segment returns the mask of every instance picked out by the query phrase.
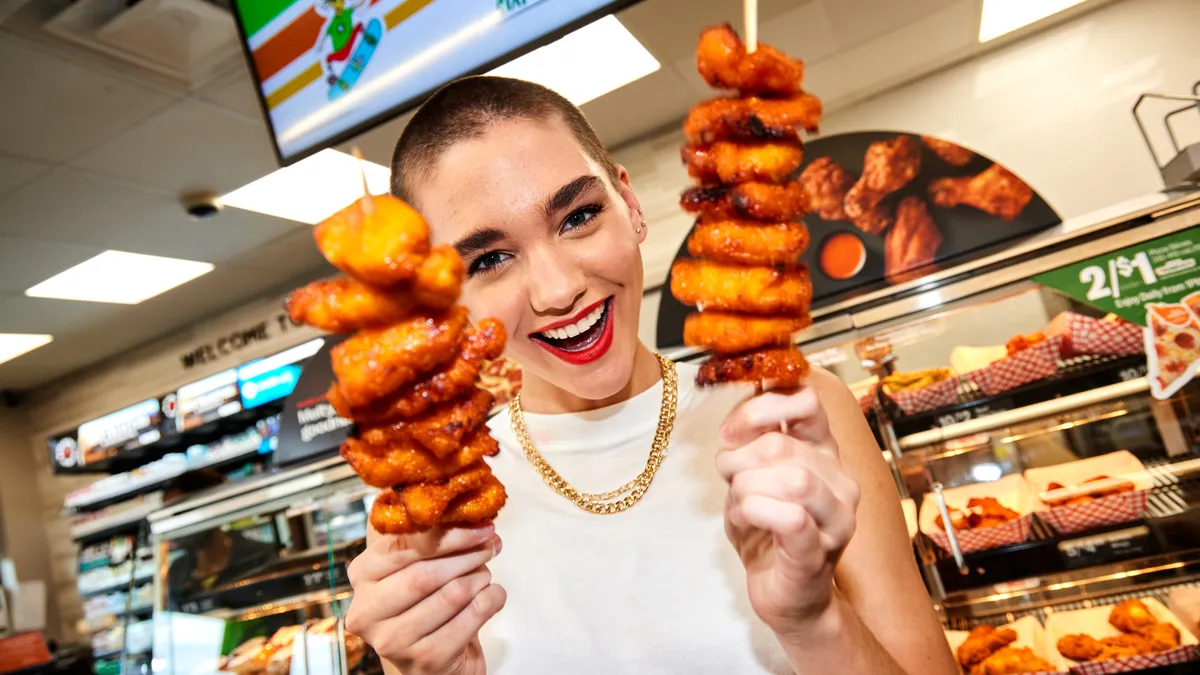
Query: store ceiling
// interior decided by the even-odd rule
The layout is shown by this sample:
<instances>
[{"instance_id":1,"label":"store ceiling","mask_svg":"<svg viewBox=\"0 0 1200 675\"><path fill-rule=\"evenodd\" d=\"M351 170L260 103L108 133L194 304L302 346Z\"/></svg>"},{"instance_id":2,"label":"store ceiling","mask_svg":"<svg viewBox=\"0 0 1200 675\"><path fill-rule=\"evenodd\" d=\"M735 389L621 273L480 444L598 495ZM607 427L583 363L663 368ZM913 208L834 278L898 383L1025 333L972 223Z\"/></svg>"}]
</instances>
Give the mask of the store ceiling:
<instances>
[{"instance_id":1,"label":"store ceiling","mask_svg":"<svg viewBox=\"0 0 1200 675\"><path fill-rule=\"evenodd\" d=\"M299 280L328 272L303 224L231 209L206 222L189 221L179 204L180 194L196 190L229 191L277 168L268 135L241 54L233 54L214 77L187 92L162 77L60 41L41 27L70 0L0 0L0 195L0 332L53 333L55 342L0 366L0 389L31 389ZM760 38L808 60L808 85L833 110L981 51L976 39L981 0L760 0ZM613 148L677 123L692 104L711 93L695 73L692 52L700 28L721 21L741 22L739 0L645 0L617 16L663 65L662 70L583 106L605 142ZM139 305L127 306L27 298L25 289L108 248L212 262L216 271ZM386 165L403 117L355 140L369 159Z\"/></svg>"}]
</instances>

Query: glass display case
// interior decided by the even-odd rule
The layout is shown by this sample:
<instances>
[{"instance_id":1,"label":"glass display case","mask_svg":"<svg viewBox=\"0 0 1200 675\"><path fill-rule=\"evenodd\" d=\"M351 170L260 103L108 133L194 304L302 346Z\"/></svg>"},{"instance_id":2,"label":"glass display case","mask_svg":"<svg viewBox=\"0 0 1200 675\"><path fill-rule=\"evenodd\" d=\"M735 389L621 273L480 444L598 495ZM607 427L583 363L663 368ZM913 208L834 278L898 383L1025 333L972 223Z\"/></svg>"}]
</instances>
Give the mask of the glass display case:
<instances>
[{"instance_id":1,"label":"glass display case","mask_svg":"<svg viewBox=\"0 0 1200 675\"><path fill-rule=\"evenodd\" d=\"M234 484L224 485L159 510L149 517L156 572L152 671L159 673L271 673L277 675L290 672L343 674L380 672L378 661L360 639L346 634L342 617L351 595L346 566L365 546L366 516L373 490L361 483L340 458L335 457Z\"/></svg>"}]
</instances>

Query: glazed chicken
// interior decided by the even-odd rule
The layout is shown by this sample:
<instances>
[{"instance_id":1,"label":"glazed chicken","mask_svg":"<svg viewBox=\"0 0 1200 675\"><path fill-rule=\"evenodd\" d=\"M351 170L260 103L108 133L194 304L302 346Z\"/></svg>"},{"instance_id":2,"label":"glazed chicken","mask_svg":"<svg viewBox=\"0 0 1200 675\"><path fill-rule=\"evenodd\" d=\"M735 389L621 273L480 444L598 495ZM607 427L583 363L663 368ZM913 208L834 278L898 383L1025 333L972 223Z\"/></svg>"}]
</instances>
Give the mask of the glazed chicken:
<instances>
[{"instance_id":1,"label":"glazed chicken","mask_svg":"<svg viewBox=\"0 0 1200 675\"><path fill-rule=\"evenodd\" d=\"M822 219L849 221L861 230L870 234L880 234L892 223L889 209L881 203L852 217L845 210L846 195L855 182L854 178L840 165L828 157L821 157L810 163L801 174L799 179L809 196L814 210Z\"/></svg>"},{"instance_id":2,"label":"glazed chicken","mask_svg":"<svg viewBox=\"0 0 1200 675\"><path fill-rule=\"evenodd\" d=\"M924 275L934 261L942 238L923 200L909 195L898 204L895 224L887 234L884 245L885 275L891 283L899 283Z\"/></svg>"},{"instance_id":3,"label":"glazed chicken","mask_svg":"<svg viewBox=\"0 0 1200 675\"><path fill-rule=\"evenodd\" d=\"M793 389L801 385L809 372L810 366L800 351L793 346L754 350L746 353L731 355L716 355L702 364L696 382L702 386L736 382L752 382L765 387Z\"/></svg>"},{"instance_id":4,"label":"glazed chicken","mask_svg":"<svg viewBox=\"0 0 1200 675\"><path fill-rule=\"evenodd\" d=\"M800 218L808 211L809 197L800 182L794 181L778 185L759 182L745 182L734 185L712 185L689 188L681 196L680 202L685 211L696 214L703 220L726 220L749 219L776 223Z\"/></svg>"},{"instance_id":5,"label":"glazed chicken","mask_svg":"<svg viewBox=\"0 0 1200 675\"><path fill-rule=\"evenodd\" d=\"M803 159L803 147L799 141L782 141L751 143L736 143L729 141L719 141L710 145L684 145L681 154L690 176L704 183L738 183L748 181L757 181L773 183L783 182L799 167Z\"/></svg>"},{"instance_id":6,"label":"glazed chicken","mask_svg":"<svg viewBox=\"0 0 1200 675\"><path fill-rule=\"evenodd\" d=\"M974 156L973 152L956 144L935 137L922 135L921 138L928 147L944 161L953 166L962 167L969 163Z\"/></svg>"},{"instance_id":7,"label":"glazed chicken","mask_svg":"<svg viewBox=\"0 0 1200 675\"><path fill-rule=\"evenodd\" d=\"M884 198L908 184L920 172L921 147L912 136L900 135L893 139L871 143L865 154L862 175L846 194L844 205L846 213L852 220L864 217L869 212L877 207Z\"/></svg>"},{"instance_id":8,"label":"glazed chicken","mask_svg":"<svg viewBox=\"0 0 1200 675\"><path fill-rule=\"evenodd\" d=\"M1064 657L1077 661L1100 661L1137 656L1172 650L1180 646L1180 630L1169 622L1160 622L1145 603L1137 599L1130 599L1117 604L1109 614L1109 623L1123 633L1119 635L1098 639L1086 634L1075 634L1062 637L1057 643L1057 648Z\"/></svg>"},{"instance_id":9,"label":"glazed chicken","mask_svg":"<svg viewBox=\"0 0 1200 675\"><path fill-rule=\"evenodd\" d=\"M460 526L493 519L506 501L506 492L483 459L496 453L499 447L484 425L494 398L475 386L483 360L498 357L504 346L504 329L498 322L486 318L473 328L468 325L466 308L455 305L465 276L465 265L451 246L429 247L429 228L418 212L396 198L381 196L363 198L314 228L314 237L323 255L349 277L317 282L291 293L286 304L293 320L334 332L357 331L329 351L334 378L326 398L339 414L356 422L356 435L344 441L340 453L366 484L383 489L372 508L369 520L376 532L398 534L427 530L435 525Z\"/></svg>"},{"instance_id":10,"label":"glazed chicken","mask_svg":"<svg viewBox=\"0 0 1200 675\"><path fill-rule=\"evenodd\" d=\"M731 26L725 24L708 28L702 32L697 50L697 67L700 74L711 87L749 92L770 92L778 94L794 94L800 92L804 74L804 64L765 44L760 44L754 52L748 53L743 43Z\"/></svg>"},{"instance_id":11,"label":"glazed chicken","mask_svg":"<svg viewBox=\"0 0 1200 675\"><path fill-rule=\"evenodd\" d=\"M970 675L1019 675L1031 673L1050 673L1056 671L1056 667L1048 661L1038 656L1030 649L1026 647L1003 647L986 658L971 669Z\"/></svg>"},{"instance_id":12,"label":"glazed chicken","mask_svg":"<svg viewBox=\"0 0 1200 675\"><path fill-rule=\"evenodd\" d=\"M808 229L802 222L758 223L752 221L730 220L701 221L694 226L687 242L689 254L698 259L707 259L720 263L765 266L794 266L798 264L800 256L808 247L810 240Z\"/></svg>"},{"instance_id":13,"label":"glazed chicken","mask_svg":"<svg viewBox=\"0 0 1200 675\"><path fill-rule=\"evenodd\" d=\"M753 142L757 141L796 140L800 131L817 132L823 106L819 99L807 93L801 93L781 98L762 98L755 96L740 98L716 98L703 102L692 108L684 122L684 132L688 143L704 145L724 140Z\"/></svg>"},{"instance_id":14,"label":"glazed chicken","mask_svg":"<svg viewBox=\"0 0 1200 675\"><path fill-rule=\"evenodd\" d=\"M935 205L948 208L964 204L1009 221L1015 219L1024 209L1032 199L1033 191L1025 182L998 164L994 164L976 176L960 178L940 178L931 182L929 188L930 199Z\"/></svg>"},{"instance_id":15,"label":"glazed chicken","mask_svg":"<svg viewBox=\"0 0 1200 675\"><path fill-rule=\"evenodd\" d=\"M964 669L970 669L987 658L994 652L1014 642L1018 636L1014 630L1007 628L998 628L991 625L983 624L972 629L964 641L956 651L956 656L959 663Z\"/></svg>"},{"instance_id":16,"label":"glazed chicken","mask_svg":"<svg viewBox=\"0 0 1200 675\"><path fill-rule=\"evenodd\" d=\"M784 346L789 344L794 333L810 326L812 321L810 316L760 316L714 311L705 311L687 316L684 326L684 340L686 344L703 346L719 354L736 354L768 346Z\"/></svg>"},{"instance_id":17,"label":"glazed chicken","mask_svg":"<svg viewBox=\"0 0 1200 675\"><path fill-rule=\"evenodd\" d=\"M812 298L812 287L808 268L801 266L791 269L777 269L769 267L748 267L693 260L678 260L673 267L670 288L675 297L685 304L699 306L709 310L746 313L760 315L804 315Z\"/></svg>"}]
</instances>

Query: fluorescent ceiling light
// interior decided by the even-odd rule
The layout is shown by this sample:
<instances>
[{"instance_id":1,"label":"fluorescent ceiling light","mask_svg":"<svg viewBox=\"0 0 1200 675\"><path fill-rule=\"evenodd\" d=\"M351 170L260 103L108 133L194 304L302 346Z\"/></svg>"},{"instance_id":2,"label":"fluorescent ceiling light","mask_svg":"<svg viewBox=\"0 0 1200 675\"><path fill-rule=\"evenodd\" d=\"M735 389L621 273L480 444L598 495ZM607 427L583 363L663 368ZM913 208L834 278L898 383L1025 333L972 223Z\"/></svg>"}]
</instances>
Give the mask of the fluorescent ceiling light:
<instances>
[{"instance_id":1,"label":"fluorescent ceiling light","mask_svg":"<svg viewBox=\"0 0 1200 675\"><path fill-rule=\"evenodd\" d=\"M215 267L210 263L108 250L44 281L27 290L26 295L33 297L122 304L137 304L212 271Z\"/></svg>"},{"instance_id":2,"label":"fluorescent ceiling light","mask_svg":"<svg viewBox=\"0 0 1200 675\"><path fill-rule=\"evenodd\" d=\"M0 363L4 363L46 344L50 343L53 339L52 335L42 334L22 334L0 333Z\"/></svg>"},{"instance_id":3,"label":"fluorescent ceiling light","mask_svg":"<svg viewBox=\"0 0 1200 675\"><path fill-rule=\"evenodd\" d=\"M559 93L576 105L585 103L659 70L660 64L614 15L609 15L495 69L488 74L525 80L541 84Z\"/></svg>"},{"instance_id":4,"label":"fluorescent ceiling light","mask_svg":"<svg viewBox=\"0 0 1200 675\"><path fill-rule=\"evenodd\" d=\"M1011 32L1084 2L1086 0L984 0L978 40L983 43Z\"/></svg>"},{"instance_id":5,"label":"fluorescent ceiling light","mask_svg":"<svg viewBox=\"0 0 1200 675\"><path fill-rule=\"evenodd\" d=\"M390 172L388 168L365 160L361 162L351 155L332 149L326 149L290 166L279 169L222 197L221 202L225 205L310 224L317 224L363 195L362 170L366 171L368 188L373 195L389 192Z\"/></svg>"}]
</instances>

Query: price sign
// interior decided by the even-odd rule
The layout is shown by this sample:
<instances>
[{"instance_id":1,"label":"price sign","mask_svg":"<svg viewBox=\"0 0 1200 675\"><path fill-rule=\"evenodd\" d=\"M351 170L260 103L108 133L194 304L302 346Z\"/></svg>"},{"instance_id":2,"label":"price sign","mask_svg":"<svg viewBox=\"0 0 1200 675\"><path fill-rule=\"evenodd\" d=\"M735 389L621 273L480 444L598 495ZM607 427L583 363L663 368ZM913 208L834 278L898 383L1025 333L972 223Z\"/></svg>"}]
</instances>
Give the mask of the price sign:
<instances>
[{"instance_id":1,"label":"price sign","mask_svg":"<svg viewBox=\"0 0 1200 675\"><path fill-rule=\"evenodd\" d=\"M1145 525L1131 528L1059 542L1058 547L1066 566L1071 569L1122 560L1147 554L1150 547L1150 531Z\"/></svg>"},{"instance_id":2,"label":"price sign","mask_svg":"<svg viewBox=\"0 0 1200 675\"><path fill-rule=\"evenodd\" d=\"M976 405L970 408L942 414L935 418L931 428L939 428L980 418L1011 409L1011 404L1004 401L995 401L987 404Z\"/></svg>"},{"instance_id":3,"label":"price sign","mask_svg":"<svg viewBox=\"0 0 1200 675\"><path fill-rule=\"evenodd\" d=\"M1193 228L1089 259L1033 277L1037 282L1063 292L1076 299L1140 325L1147 326L1146 303L1173 303L1200 289L1200 227Z\"/></svg>"}]
</instances>

